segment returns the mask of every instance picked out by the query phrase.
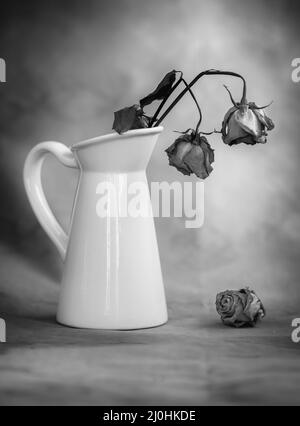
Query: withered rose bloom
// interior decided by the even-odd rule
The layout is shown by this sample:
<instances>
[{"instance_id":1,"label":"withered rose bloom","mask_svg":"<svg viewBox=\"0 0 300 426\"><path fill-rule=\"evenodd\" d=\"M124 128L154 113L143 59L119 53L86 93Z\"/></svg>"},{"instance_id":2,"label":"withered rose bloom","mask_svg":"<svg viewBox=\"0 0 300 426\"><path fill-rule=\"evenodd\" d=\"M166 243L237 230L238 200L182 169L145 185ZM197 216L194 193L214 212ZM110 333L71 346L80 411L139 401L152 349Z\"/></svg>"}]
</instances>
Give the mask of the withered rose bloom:
<instances>
[{"instance_id":1,"label":"withered rose bloom","mask_svg":"<svg viewBox=\"0 0 300 426\"><path fill-rule=\"evenodd\" d=\"M224 324L229 326L236 327L250 326L254 327L257 321L265 316L265 310L263 304L254 291L247 287L240 290L227 290L218 294L216 298L216 308Z\"/></svg>"},{"instance_id":2,"label":"withered rose bloom","mask_svg":"<svg viewBox=\"0 0 300 426\"><path fill-rule=\"evenodd\" d=\"M205 137L192 131L191 133L185 133L178 137L172 145L166 150L169 160L169 165L176 167L179 171L185 175L190 175L193 173L198 177L202 179L207 178L213 169L211 165L214 161L214 152L210 145Z\"/></svg>"},{"instance_id":3,"label":"withered rose bloom","mask_svg":"<svg viewBox=\"0 0 300 426\"><path fill-rule=\"evenodd\" d=\"M241 143L245 143L250 145L254 145L257 143L267 143L267 131L274 129L274 123L265 113L263 108L257 107L255 103L249 103L245 105L237 104L228 110L224 118L222 125L222 137L225 144L234 145Z\"/></svg>"},{"instance_id":4,"label":"withered rose bloom","mask_svg":"<svg viewBox=\"0 0 300 426\"><path fill-rule=\"evenodd\" d=\"M144 128L148 127L149 123L149 117L145 116L141 107L137 104L130 107L124 108L115 112L114 113L114 122L112 128L121 134L129 130L135 129Z\"/></svg>"}]
</instances>

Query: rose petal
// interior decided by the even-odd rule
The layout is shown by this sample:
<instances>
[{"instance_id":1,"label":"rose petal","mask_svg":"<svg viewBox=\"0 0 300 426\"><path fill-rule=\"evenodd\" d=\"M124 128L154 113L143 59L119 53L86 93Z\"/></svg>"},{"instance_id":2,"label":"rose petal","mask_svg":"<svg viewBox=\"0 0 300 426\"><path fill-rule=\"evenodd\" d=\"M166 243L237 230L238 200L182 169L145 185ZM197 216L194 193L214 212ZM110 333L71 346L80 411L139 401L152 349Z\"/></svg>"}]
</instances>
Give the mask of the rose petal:
<instances>
[{"instance_id":1,"label":"rose petal","mask_svg":"<svg viewBox=\"0 0 300 426\"><path fill-rule=\"evenodd\" d=\"M239 138L238 138L230 142L229 146L237 145L241 143L244 143L248 145L255 145L257 142L256 137L255 139L252 135L248 134L249 135Z\"/></svg>"},{"instance_id":2,"label":"rose petal","mask_svg":"<svg viewBox=\"0 0 300 426\"><path fill-rule=\"evenodd\" d=\"M239 297L237 292L227 290L227 291L220 293L217 295L216 304L216 308L222 319L229 318L233 316L237 305L239 302ZM230 303L226 308L223 306L223 302L226 298L230 299Z\"/></svg>"},{"instance_id":3,"label":"rose petal","mask_svg":"<svg viewBox=\"0 0 300 426\"><path fill-rule=\"evenodd\" d=\"M184 159L184 163L192 172L196 174L199 178L204 179L208 177L209 173L206 168L205 163L205 156L201 147L194 145L190 152L186 155Z\"/></svg>"},{"instance_id":4,"label":"rose petal","mask_svg":"<svg viewBox=\"0 0 300 426\"><path fill-rule=\"evenodd\" d=\"M249 316L250 320L255 322L260 318L261 318L265 315L265 311L263 305L261 301L253 290L245 289L245 291L247 291L248 298L248 302L246 307L245 308L245 313Z\"/></svg>"},{"instance_id":5,"label":"rose petal","mask_svg":"<svg viewBox=\"0 0 300 426\"><path fill-rule=\"evenodd\" d=\"M186 154L191 150L193 146L188 137L184 137L187 135L183 135L176 140L170 147L165 150L167 154L169 159L169 165L175 167L182 173L185 175L189 175L193 172L183 160Z\"/></svg>"},{"instance_id":6,"label":"rose petal","mask_svg":"<svg viewBox=\"0 0 300 426\"><path fill-rule=\"evenodd\" d=\"M222 125L222 127L227 125L227 123L229 120L231 116L237 109L236 107L231 107L227 112L224 117Z\"/></svg>"},{"instance_id":7,"label":"rose petal","mask_svg":"<svg viewBox=\"0 0 300 426\"><path fill-rule=\"evenodd\" d=\"M234 314L230 317L226 316L222 317L222 321L227 325L229 325L237 327L241 326L241 323L244 323L245 321L243 317L243 307L241 302L239 299L239 302L235 304Z\"/></svg>"},{"instance_id":8,"label":"rose petal","mask_svg":"<svg viewBox=\"0 0 300 426\"><path fill-rule=\"evenodd\" d=\"M192 149L186 154L183 161L192 172L199 178L204 179L208 177L213 170L210 160L214 158L211 152L212 150L208 143L201 141L201 145L193 145Z\"/></svg>"},{"instance_id":9,"label":"rose petal","mask_svg":"<svg viewBox=\"0 0 300 426\"><path fill-rule=\"evenodd\" d=\"M274 129L275 126L273 122L265 113L263 109L254 109L253 111L256 116L261 123L261 124L267 128L267 130L271 130Z\"/></svg>"},{"instance_id":10,"label":"rose petal","mask_svg":"<svg viewBox=\"0 0 300 426\"><path fill-rule=\"evenodd\" d=\"M227 132L223 134L223 140L225 144L232 145L236 143L235 141L238 139L246 137L249 135L241 126L239 122L236 119L236 114L239 110L235 110L229 119L227 126Z\"/></svg>"},{"instance_id":11,"label":"rose petal","mask_svg":"<svg viewBox=\"0 0 300 426\"><path fill-rule=\"evenodd\" d=\"M214 151L211 147L207 140L203 135L200 139L201 146L205 154L207 168L210 168L210 166L212 171L213 170L211 166L211 162L212 164L214 161Z\"/></svg>"},{"instance_id":12,"label":"rose petal","mask_svg":"<svg viewBox=\"0 0 300 426\"><path fill-rule=\"evenodd\" d=\"M248 109L243 109L237 110L234 114L234 118L241 128L247 133L249 133L256 137L261 135L262 131L262 126L260 122L255 114L251 109L247 108Z\"/></svg>"},{"instance_id":13,"label":"rose petal","mask_svg":"<svg viewBox=\"0 0 300 426\"><path fill-rule=\"evenodd\" d=\"M232 295L230 293L226 292L222 292L217 295L216 302L216 306L217 312L221 315L230 312L230 311L234 305L234 299ZM228 299L229 300L225 307L224 300L224 299ZM232 312L230 316L234 313Z\"/></svg>"}]
</instances>

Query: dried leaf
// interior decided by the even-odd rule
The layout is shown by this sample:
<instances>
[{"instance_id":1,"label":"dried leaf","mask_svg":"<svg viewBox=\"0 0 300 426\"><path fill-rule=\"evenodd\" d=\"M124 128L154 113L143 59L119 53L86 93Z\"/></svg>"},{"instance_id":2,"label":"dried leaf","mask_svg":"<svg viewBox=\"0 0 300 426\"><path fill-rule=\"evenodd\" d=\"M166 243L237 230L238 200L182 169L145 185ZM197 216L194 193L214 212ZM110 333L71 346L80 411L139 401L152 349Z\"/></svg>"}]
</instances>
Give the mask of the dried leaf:
<instances>
[{"instance_id":1,"label":"dried leaf","mask_svg":"<svg viewBox=\"0 0 300 426\"><path fill-rule=\"evenodd\" d=\"M157 100L161 100L168 96L170 93L173 85L176 79L176 71L174 70L168 73L167 73L163 79L159 84L156 89L147 96L140 100L140 104L141 108L143 108L147 105L151 104L153 101Z\"/></svg>"}]
</instances>

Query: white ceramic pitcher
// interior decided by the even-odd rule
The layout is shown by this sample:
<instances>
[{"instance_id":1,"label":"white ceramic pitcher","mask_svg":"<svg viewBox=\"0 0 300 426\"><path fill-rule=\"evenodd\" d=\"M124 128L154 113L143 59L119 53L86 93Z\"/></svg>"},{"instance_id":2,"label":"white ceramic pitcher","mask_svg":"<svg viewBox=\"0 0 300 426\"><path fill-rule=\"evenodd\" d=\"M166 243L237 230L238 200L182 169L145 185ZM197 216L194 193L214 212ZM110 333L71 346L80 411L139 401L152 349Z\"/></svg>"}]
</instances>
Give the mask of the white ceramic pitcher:
<instances>
[{"instance_id":1,"label":"white ceramic pitcher","mask_svg":"<svg viewBox=\"0 0 300 426\"><path fill-rule=\"evenodd\" d=\"M145 171L158 137L164 128L154 128L133 130L121 135L115 133L80 142L68 147L58 142L43 142L33 148L26 159L24 170L24 179L26 191L32 207L40 223L57 248L64 261L64 268L57 317L59 323L74 327L125 330L159 326L167 321L167 311L155 230L148 187L142 202L149 205L150 214L144 216L126 215L116 213L103 216L99 210L99 201L102 205L102 184L112 184L116 191L112 201L112 192L106 191L106 206L118 205L129 195L124 193L132 183L142 183L146 186L147 180ZM41 183L41 170L44 159L48 153L54 154L59 161L66 166L80 169L80 177L71 218L70 233L64 231L54 216L46 200Z\"/></svg>"}]
</instances>

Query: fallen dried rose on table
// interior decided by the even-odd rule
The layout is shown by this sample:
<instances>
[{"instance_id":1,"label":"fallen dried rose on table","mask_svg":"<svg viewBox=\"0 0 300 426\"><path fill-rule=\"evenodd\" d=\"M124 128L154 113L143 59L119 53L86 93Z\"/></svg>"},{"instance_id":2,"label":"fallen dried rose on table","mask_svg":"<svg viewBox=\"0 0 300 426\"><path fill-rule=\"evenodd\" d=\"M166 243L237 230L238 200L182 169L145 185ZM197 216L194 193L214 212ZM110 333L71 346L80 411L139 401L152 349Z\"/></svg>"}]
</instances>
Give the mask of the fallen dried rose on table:
<instances>
[{"instance_id":1,"label":"fallen dried rose on table","mask_svg":"<svg viewBox=\"0 0 300 426\"><path fill-rule=\"evenodd\" d=\"M239 290L227 290L218 294L216 298L216 309L225 325L239 328L240 327L247 326L254 327L258 320L262 319L266 314L263 304L254 291L247 287Z\"/></svg>"},{"instance_id":2,"label":"fallen dried rose on table","mask_svg":"<svg viewBox=\"0 0 300 426\"><path fill-rule=\"evenodd\" d=\"M182 72L174 70L166 74L156 88L148 95L140 100L139 104L116 111L113 128L120 134L133 129L158 127L164 119L187 92L192 96L199 113L199 120L194 130L190 128L190 133L185 132L166 150L169 160L169 164L185 175L193 174L202 179L207 178L213 169L211 164L214 160L214 151L203 134L221 133L223 141L228 146L236 145L242 143L253 145L267 142L267 131L274 129L274 124L264 111L264 107L259 107L253 102L247 102L246 93L246 81L241 75L233 72L210 69L199 73L189 84L184 80ZM199 130L202 120L202 114L201 109L191 88L201 77L209 75L220 75L237 77L243 81L243 90L240 102L235 102L229 90L225 85L234 106L229 109L224 118L221 131L207 133ZM159 116L168 99L181 83L185 86L168 108ZM152 117L145 114L144 107L155 101L161 101L156 111Z\"/></svg>"}]
</instances>

